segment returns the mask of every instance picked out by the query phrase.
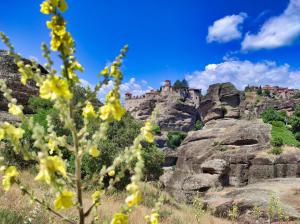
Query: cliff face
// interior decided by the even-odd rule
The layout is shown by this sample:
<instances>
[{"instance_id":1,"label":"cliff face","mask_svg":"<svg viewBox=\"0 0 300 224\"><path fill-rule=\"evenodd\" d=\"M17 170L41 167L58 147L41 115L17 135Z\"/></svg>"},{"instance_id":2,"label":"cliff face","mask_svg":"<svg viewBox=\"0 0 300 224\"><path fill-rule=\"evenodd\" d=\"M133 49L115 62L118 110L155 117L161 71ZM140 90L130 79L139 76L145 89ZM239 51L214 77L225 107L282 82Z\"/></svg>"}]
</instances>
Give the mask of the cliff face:
<instances>
[{"instance_id":1,"label":"cliff face","mask_svg":"<svg viewBox=\"0 0 300 224\"><path fill-rule=\"evenodd\" d=\"M230 83L220 83L209 86L207 93L201 100L200 104L199 109L200 114L203 121L205 123L211 120L223 118L240 118L240 112L239 107L240 103L243 98L243 93L239 91Z\"/></svg>"},{"instance_id":2,"label":"cliff face","mask_svg":"<svg viewBox=\"0 0 300 224\"><path fill-rule=\"evenodd\" d=\"M8 87L13 90L13 94L12 92L13 97L17 99L18 103L24 106L24 111L25 113L29 113L31 112L27 105L28 105L28 101L31 96L35 96L38 95L38 89L35 84L34 81L30 80L29 81L26 85L21 84L20 79L20 74L19 74L17 65L14 63L14 59L10 56L8 54L6 51L0 50L0 79L1 79L5 80ZM5 98L3 96L1 92L0 94L0 110L5 111L7 111L7 102ZM24 58L21 60L23 60L25 64L31 64L30 60ZM47 74L47 72L42 66L38 67L42 70L42 74Z\"/></svg>"},{"instance_id":3,"label":"cliff face","mask_svg":"<svg viewBox=\"0 0 300 224\"><path fill-rule=\"evenodd\" d=\"M187 91L177 92L171 92L165 96L157 95L149 98L145 97L131 99L126 101L125 106L128 111L137 119L141 120L145 120L149 118L154 110L157 112L156 118L156 122L160 127L162 131L188 131L193 130L196 120L199 119L199 110L198 112L200 97L197 99L192 98Z\"/></svg>"}]
</instances>

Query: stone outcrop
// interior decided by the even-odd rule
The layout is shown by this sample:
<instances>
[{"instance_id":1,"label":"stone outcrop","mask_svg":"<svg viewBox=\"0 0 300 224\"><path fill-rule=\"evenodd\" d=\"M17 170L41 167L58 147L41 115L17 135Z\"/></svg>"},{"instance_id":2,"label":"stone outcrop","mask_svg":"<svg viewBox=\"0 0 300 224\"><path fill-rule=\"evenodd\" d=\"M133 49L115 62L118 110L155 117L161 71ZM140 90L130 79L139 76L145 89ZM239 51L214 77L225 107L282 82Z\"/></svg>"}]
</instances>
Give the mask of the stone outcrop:
<instances>
[{"instance_id":1,"label":"stone outcrop","mask_svg":"<svg viewBox=\"0 0 300 224\"><path fill-rule=\"evenodd\" d=\"M244 119L252 119L259 118L263 111L267 109L268 108L273 108L277 110L280 110L285 111L289 114L293 113L294 109L296 105L300 104L300 99L274 99L266 97L261 99L263 100L262 101L258 103L249 102L246 100L242 101L240 105L240 109L241 117Z\"/></svg>"},{"instance_id":2,"label":"stone outcrop","mask_svg":"<svg viewBox=\"0 0 300 224\"><path fill-rule=\"evenodd\" d=\"M167 96L163 97L149 98L142 98L127 100L126 104L126 108L136 119L141 120L145 120L149 118L154 110L157 112L156 117L156 122L160 127L161 131L183 131L187 132L193 129L196 121L199 117L199 112L197 107L194 101L183 95L177 92L172 92Z\"/></svg>"},{"instance_id":3,"label":"stone outcrop","mask_svg":"<svg viewBox=\"0 0 300 224\"><path fill-rule=\"evenodd\" d=\"M178 149L178 158L175 169L168 174L169 178L165 178L163 182L166 188L171 192L173 192L180 196L181 199L188 199L189 195L198 193L199 191L204 192L211 188L217 188L221 186L233 185L238 186L248 184L248 181L257 178L255 173L251 176L250 168L253 160L259 152L269 149L270 145L270 126L259 121L250 121L231 119L221 119L208 122L202 130L189 132L188 135ZM184 186L188 185L189 180L193 180L191 185L194 185L195 174L198 180L202 178L201 175L205 175L206 180L212 180L211 185L205 184L206 187L201 186L197 189L186 191L182 190Z\"/></svg>"},{"instance_id":4,"label":"stone outcrop","mask_svg":"<svg viewBox=\"0 0 300 224\"><path fill-rule=\"evenodd\" d=\"M239 107L241 101L243 97L243 93L239 91L230 83L220 83L214 84L209 86L207 93L201 100L200 104L199 109L203 122L205 123L211 120L223 118L237 118L240 116Z\"/></svg>"},{"instance_id":5,"label":"stone outcrop","mask_svg":"<svg viewBox=\"0 0 300 224\"><path fill-rule=\"evenodd\" d=\"M25 85L21 84L17 65L15 64L13 59L6 51L0 50L0 79L4 79L6 82L8 87L13 90L13 94L12 92L13 97L17 99L18 103L24 106L24 112L26 113L30 113L31 111L29 107L28 109L28 101L31 96L39 95L38 94L38 89L35 84L34 81L30 80L28 81L27 85ZM7 102L5 98L4 98L2 94L0 94L0 110L5 111L7 111ZM40 71L41 69L42 74L47 74L47 71L41 66L39 66ZM23 58L22 60L23 60L25 64L31 64L31 61Z\"/></svg>"}]
</instances>

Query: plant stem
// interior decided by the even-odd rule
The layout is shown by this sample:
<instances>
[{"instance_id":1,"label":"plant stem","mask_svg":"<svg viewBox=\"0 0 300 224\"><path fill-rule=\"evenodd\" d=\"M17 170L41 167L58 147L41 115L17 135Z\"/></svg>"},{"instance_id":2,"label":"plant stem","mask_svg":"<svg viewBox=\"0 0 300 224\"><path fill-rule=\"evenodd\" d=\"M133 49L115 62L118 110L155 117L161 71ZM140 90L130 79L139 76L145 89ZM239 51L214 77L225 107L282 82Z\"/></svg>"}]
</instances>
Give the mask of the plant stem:
<instances>
[{"instance_id":1,"label":"plant stem","mask_svg":"<svg viewBox=\"0 0 300 224\"><path fill-rule=\"evenodd\" d=\"M75 125L72 129L72 135L74 144L75 158L75 168L76 186L77 194L78 206L79 220L79 224L84 224L85 220L85 218L83 208L82 192L81 175L81 156L79 152L79 148L77 131ZM73 119L74 116L72 108L72 106L70 103L70 117Z\"/></svg>"}]
</instances>

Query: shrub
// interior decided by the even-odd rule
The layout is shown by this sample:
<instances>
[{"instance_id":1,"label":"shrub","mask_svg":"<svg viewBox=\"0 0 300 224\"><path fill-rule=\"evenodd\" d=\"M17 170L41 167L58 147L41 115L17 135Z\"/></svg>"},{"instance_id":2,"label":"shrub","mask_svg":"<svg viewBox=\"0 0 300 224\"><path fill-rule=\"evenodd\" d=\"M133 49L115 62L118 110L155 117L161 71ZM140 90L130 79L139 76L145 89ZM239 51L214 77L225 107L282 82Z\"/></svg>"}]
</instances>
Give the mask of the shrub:
<instances>
[{"instance_id":1,"label":"shrub","mask_svg":"<svg viewBox=\"0 0 300 224\"><path fill-rule=\"evenodd\" d=\"M285 127L285 123L281 121L273 121L271 122L272 126L279 127Z\"/></svg>"},{"instance_id":2,"label":"shrub","mask_svg":"<svg viewBox=\"0 0 300 224\"><path fill-rule=\"evenodd\" d=\"M283 145L283 141L282 137L276 137L272 139L272 145L276 147L281 147Z\"/></svg>"},{"instance_id":3,"label":"shrub","mask_svg":"<svg viewBox=\"0 0 300 224\"><path fill-rule=\"evenodd\" d=\"M284 150L280 147L272 147L271 153L275 155L280 155L283 151Z\"/></svg>"},{"instance_id":4,"label":"shrub","mask_svg":"<svg viewBox=\"0 0 300 224\"><path fill-rule=\"evenodd\" d=\"M295 133L295 138L298 140L296 141L300 141L300 132L296 132L298 133Z\"/></svg>"},{"instance_id":5,"label":"shrub","mask_svg":"<svg viewBox=\"0 0 300 224\"><path fill-rule=\"evenodd\" d=\"M198 131L196 130L201 130L203 127L203 123L199 120L197 120L195 124L194 129L194 130Z\"/></svg>"},{"instance_id":6,"label":"shrub","mask_svg":"<svg viewBox=\"0 0 300 224\"><path fill-rule=\"evenodd\" d=\"M285 121L287 117L286 113L281 111L278 111L272 108L269 108L265 110L261 115L262 118L265 123L271 123L273 121L278 121L285 122Z\"/></svg>"},{"instance_id":7,"label":"shrub","mask_svg":"<svg viewBox=\"0 0 300 224\"><path fill-rule=\"evenodd\" d=\"M177 131L172 131L174 132L169 132L167 136L167 142L166 140L168 147L169 147L174 149L178 147L184 139L186 137L186 133Z\"/></svg>"},{"instance_id":8,"label":"shrub","mask_svg":"<svg viewBox=\"0 0 300 224\"><path fill-rule=\"evenodd\" d=\"M294 116L292 116L289 121L290 126L291 124L291 129L293 133L300 132L300 117Z\"/></svg>"},{"instance_id":9,"label":"shrub","mask_svg":"<svg viewBox=\"0 0 300 224\"><path fill-rule=\"evenodd\" d=\"M161 134L161 130L159 124L158 126L157 124L153 126L153 132L156 134Z\"/></svg>"},{"instance_id":10,"label":"shrub","mask_svg":"<svg viewBox=\"0 0 300 224\"><path fill-rule=\"evenodd\" d=\"M47 21L47 26L50 30L51 50L57 53L62 62L60 75L52 68L53 62L50 55L50 50L46 44L42 44L43 54L46 60L46 68L50 72L46 76L42 76L37 64L33 59L31 64L25 64L10 42L8 37L0 32L0 37L9 50L8 54L14 59L21 76L21 82L25 85L29 79L34 80L39 88L40 97L53 102L53 108L58 114L57 118L62 125L62 130L67 132L60 135L55 129L54 119L47 115L47 123L38 124L46 116L44 112L36 119L23 115L23 107L17 104L17 100L11 95L12 91L8 88L4 80L0 80L0 90L8 102L9 113L19 117L31 133L29 141L22 141L25 131L20 124L0 123L0 140L9 141L13 148L14 152L38 163L37 169L38 175L33 179L47 185L46 191L37 197L31 189L27 189L20 178L20 174L17 168L1 158L0 163L3 188L6 192L14 185L34 203L40 204L45 210L61 219L61 222L84 224L93 213L92 221L99 219L97 208L101 202L102 193L110 192L126 173L131 176L130 182L126 187L128 195L120 211L113 216L111 223L127 223L129 213L141 202L141 191L142 173L144 168L143 149L144 142L154 143L152 120L147 121L133 140L133 144L127 147L114 158L111 164L107 166L103 165L99 173L94 173L97 177L92 184L94 188L89 202L83 200L83 190L82 175L83 157L87 160L92 160L101 157L102 149L98 146L107 139L113 139L109 143L118 146L120 139L124 141L123 145L130 140L126 137L127 132L121 137L117 135L112 138L109 126L115 122L121 120L125 113L125 109L121 106L120 93L120 87L123 77L120 69L128 47L124 47L112 63L99 73L100 80L93 90L87 94L87 98L76 98L76 87L81 83L77 73L83 71L83 67L79 63L75 56L75 43L71 34L67 31L66 24L63 14L68 8L66 0L45 0L41 5L41 13L51 16L51 20ZM104 104L98 109L92 104L91 98L95 97L101 87L110 81L113 83L113 87L106 96ZM144 218L148 224L158 223L160 202L155 205L150 215ZM66 169L68 163L64 159L63 148L74 161L74 173ZM67 216L68 212L61 213L61 210L72 208L77 209L77 215ZM53 204L44 201L45 195L50 199L54 198ZM37 152L31 151L31 141ZM106 185L104 180L109 180Z\"/></svg>"}]
</instances>

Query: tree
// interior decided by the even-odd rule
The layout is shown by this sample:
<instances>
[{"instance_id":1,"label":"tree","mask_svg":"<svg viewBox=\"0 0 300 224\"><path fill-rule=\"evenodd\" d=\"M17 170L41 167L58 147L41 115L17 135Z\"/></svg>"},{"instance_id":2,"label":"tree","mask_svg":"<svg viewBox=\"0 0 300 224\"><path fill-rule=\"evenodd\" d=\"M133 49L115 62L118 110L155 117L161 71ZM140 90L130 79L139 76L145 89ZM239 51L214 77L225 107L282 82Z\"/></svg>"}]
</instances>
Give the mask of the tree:
<instances>
[{"instance_id":1,"label":"tree","mask_svg":"<svg viewBox=\"0 0 300 224\"><path fill-rule=\"evenodd\" d=\"M189 88L188 83L184 78L182 81L178 80L176 80L173 86L173 89L176 90L181 89L185 89Z\"/></svg>"},{"instance_id":2,"label":"tree","mask_svg":"<svg viewBox=\"0 0 300 224\"><path fill-rule=\"evenodd\" d=\"M116 121L120 121L125 114L125 109L121 106L120 95L120 87L123 76L120 69L128 48L126 44L110 66L105 67L99 74L100 80L93 90L88 94L86 99L76 102L76 87L80 82L77 72L83 72L83 68L75 57L75 43L71 34L67 31L66 22L63 16L68 7L65 0L45 0L41 5L41 13L51 16L51 20L47 21L47 26L50 30L51 42L51 50L58 55L62 62L60 76L53 67L53 61L50 55L50 50L46 44L42 44L43 54L47 62L45 67L50 73L46 76L42 76L37 63L33 60L31 65L25 65L20 56L16 52L8 37L0 32L0 36L17 66L21 76L21 82L25 85L29 79L34 80L39 88L40 98L51 101L58 114L57 118L62 124L62 128L69 131L70 135L56 133L52 117L47 115L47 130L32 118L24 115L22 106L17 104L17 100L13 98L4 80L0 80L0 90L8 102L8 113L19 117L32 133L31 140L38 151L30 151L30 141L21 141L25 132L20 124L0 123L0 140L10 141L15 153L22 155L26 159L37 161L37 175L34 180L45 184L47 196L42 198L35 195L32 189L28 189L19 177L20 173L18 169L5 161L0 160L2 182L4 190L8 191L14 183L24 195L28 195L32 202L40 204L42 208L69 224L84 224L94 209L96 214L92 220L98 220L97 211L103 192L110 191L123 176L127 172L131 175L130 182L126 187L128 195L120 211L114 215L111 223L127 223L128 215L141 200L141 189L142 173L144 168L143 149L144 142L153 143L154 139L152 132L152 120L147 121L139 131L131 146L125 148L113 161L111 165L102 167L93 185L95 189L91 195L91 206L87 207L86 203L83 199L82 173L83 157L89 160L101 157L101 149L98 145L109 136L109 126ZM107 84L111 80L114 85L107 95L104 104L96 110L91 100L103 85ZM74 172L68 172L66 162L63 158L62 148L66 149L74 157ZM158 212L160 205L159 203L146 219L146 223L153 224L158 222ZM73 207L77 210L77 217L70 217L60 211L64 209L69 209ZM54 199L53 205L43 199ZM56 193L50 198L48 193ZM93 130L89 129L90 124L93 124ZM108 187L103 180L108 180ZM114 136L114 140L120 136ZM81 116L81 120L76 117Z\"/></svg>"}]
</instances>

